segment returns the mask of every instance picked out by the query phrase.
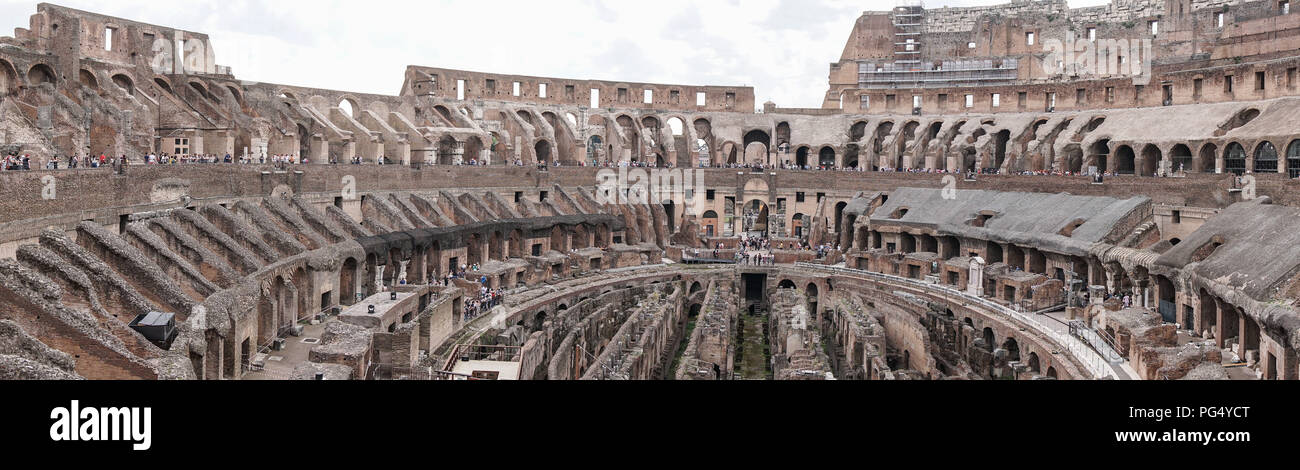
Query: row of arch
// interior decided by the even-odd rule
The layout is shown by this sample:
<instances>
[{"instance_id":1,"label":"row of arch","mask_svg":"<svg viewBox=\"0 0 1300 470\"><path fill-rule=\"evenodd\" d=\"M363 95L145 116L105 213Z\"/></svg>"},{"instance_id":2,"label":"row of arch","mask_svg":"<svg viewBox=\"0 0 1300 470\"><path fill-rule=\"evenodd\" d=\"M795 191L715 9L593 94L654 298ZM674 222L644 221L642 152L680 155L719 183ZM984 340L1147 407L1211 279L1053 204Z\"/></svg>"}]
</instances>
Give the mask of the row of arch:
<instances>
[{"instance_id":1,"label":"row of arch","mask_svg":"<svg viewBox=\"0 0 1300 470\"><path fill-rule=\"evenodd\" d=\"M1218 143L1205 142L1195 154L1187 144L1176 144L1169 149L1167 159L1173 172L1230 173L1241 175L1248 173L1276 173L1284 171L1292 178L1300 177L1300 139L1295 139L1286 144L1286 154L1279 154L1277 146L1269 140L1260 141L1250 151L1240 142L1229 142L1220 152ZM1149 143L1136 152L1132 146L1125 144L1117 146L1113 152L1108 151L1109 141L1102 140L1093 144L1091 157L1085 162L1078 153L1067 153L1067 171L1081 172L1085 163L1093 163L1101 170L1120 174L1150 176L1157 174L1160 162L1166 160L1165 153L1156 145Z\"/></svg>"},{"instance_id":2,"label":"row of arch","mask_svg":"<svg viewBox=\"0 0 1300 470\"><path fill-rule=\"evenodd\" d=\"M20 75L17 68L8 60L0 59L0 96L15 95L20 88L36 86L47 83L57 85L59 81L59 76L53 67L43 62L37 62L30 66L25 73ZM121 72L111 73L110 81L129 95L133 95L135 91L135 82L128 74ZM79 83L93 90L100 90L99 80L94 72L84 68L79 70L77 79Z\"/></svg>"}]
</instances>

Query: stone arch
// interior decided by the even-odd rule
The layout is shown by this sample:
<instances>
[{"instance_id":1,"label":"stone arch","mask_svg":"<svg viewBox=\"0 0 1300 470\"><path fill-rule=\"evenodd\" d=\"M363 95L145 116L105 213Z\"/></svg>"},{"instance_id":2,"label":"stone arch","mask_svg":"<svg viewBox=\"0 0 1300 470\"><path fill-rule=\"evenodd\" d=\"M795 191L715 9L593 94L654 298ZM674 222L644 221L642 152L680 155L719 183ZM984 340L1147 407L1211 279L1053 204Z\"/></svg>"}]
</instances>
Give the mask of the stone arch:
<instances>
[{"instance_id":1,"label":"stone arch","mask_svg":"<svg viewBox=\"0 0 1300 470\"><path fill-rule=\"evenodd\" d=\"M483 257L482 249L483 237L478 233L469 233L466 239L466 265L472 266L476 264L481 264L485 261Z\"/></svg>"},{"instance_id":2,"label":"stone arch","mask_svg":"<svg viewBox=\"0 0 1300 470\"><path fill-rule=\"evenodd\" d=\"M1099 139L1089 146L1089 154L1085 158L1085 166L1088 163L1096 167L1099 173L1104 173L1108 171L1107 160L1110 153L1110 139Z\"/></svg>"},{"instance_id":3,"label":"stone arch","mask_svg":"<svg viewBox=\"0 0 1300 470\"><path fill-rule=\"evenodd\" d=\"M761 198L753 198L743 206L746 213L752 213L754 216L753 220L747 216L742 217L742 228L744 232L759 232L761 237L767 237L771 232L771 215L770 208L766 202L766 193Z\"/></svg>"},{"instance_id":4,"label":"stone arch","mask_svg":"<svg viewBox=\"0 0 1300 470\"><path fill-rule=\"evenodd\" d=\"M505 245L505 238L499 230L495 230L490 233L488 243L489 249L488 258L494 260L504 260L506 252Z\"/></svg>"},{"instance_id":5,"label":"stone arch","mask_svg":"<svg viewBox=\"0 0 1300 470\"><path fill-rule=\"evenodd\" d=\"M1008 355L1007 360L1012 362L1019 361L1021 358L1019 345L1014 337L1008 336L1006 340L1002 344L1001 348L1007 351Z\"/></svg>"},{"instance_id":6,"label":"stone arch","mask_svg":"<svg viewBox=\"0 0 1300 470\"><path fill-rule=\"evenodd\" d=\"M82 68L79 72L78 77L79 82L84 86L92 90L98 91L100 88L98 81L94 73L87 69Z\"/></svg>"},{"instance_id":7,"label":"stone arch","mask_svg":"<svg viewBox=\"0 0 1300 470\"><path fill-rule=\"evenodd\" d=\"M552 157L552 145L547 139L539 139L534 145L534 150L537 162L540 164L550 164Z\"/></svg>"},{"instance_id":8,"label":"stone arch","mask_svg":"<svg viewBox=\"0 0 1300 470\"><path fill-rule=\"evenodd\" d=\"M835 205L834 209L835 225L835 233L839 234L843 234L844 225L843 227L844 218L843 215L844 211L847 206L847 202L841 201Z\"/></svg>"},{"instance_id":9,"label":"stone arch","mask_svg":"<svg viewBox=\"0 0 1300 470\"><path fill-rule=\"evenodd\" d=\"M604 223L596 224L594 235L594 246L603 249L608 247L610 235L608 226Z\"/></svg>"},{"instance_id":10,"label":"stone arch","mask_svg":"<svg viewBox=\"0 0 1300 470\"><path fill-rule=\"evenodd\" d=\"M296 308L293 316L287 319L286 325L290 325L315 313L312 308L313 295L315 292L313 278L304 267L300 266L293 270L292 279L296 293Z\"/></svg>"},{"instance_id":11,"label":"stone arch","mask_svg":"<svg viewBox=\"0 0 1300 470\"><path fill-rule=\"evenodd\" d=\"M961 150L961 164L964 171L971 172L975 172L977 169L978 160L976 151L973 147L967 146Z\"/></svg>"},{"instance_id":12,"label":"stone arch","mask_svg":"<svg viewBox=\"0 0 1300 470\"><path fill-rule=\"evenodd\" d=\"M1195 171L1194 166L1194 157L1189 147L1184 144L1178 144L1170 149L1171 171L1175 172L1184 171Z\"/></svg>"},{"instance_id":13,"label":"stone arch","mask_svg":"<svg viewBox=\"0 0 1300 470\"><path fill-rule=\"evenodd\" d=\"M452 117L451 111L446 107L442 105L435 105L433 109L437 117L441 118L444 122L440 124L435 124L435 127L440 127L449 126L454 127L455 122Z\"/></svg>"},{"instance_id":14,"label":"stone arch","mask_svg":"<svg viewBox=\"0 0 1300 470\"><path fill-rule=\"evenodd\" d=\"M436 281L436 279L446 274L444 268L442 257L442 253L441 242L437 240L433 240L427 249L425 254L426 258L424 265L432 277L431 281Z\"/></svg>"},{"instance_id":15,"label":"stone arch","mask_svg":"<svg viewBox=\"0 0 1300 470\"><path fill-rule=\"evenodd\" d=\"M1136 158L1134 152L1130 146L1126 145L1121 145L1116 149L1113 164L1114 173L1130 175L1134 174L1136 170Z\"/></svg>"},{"instance_id":16,"label":"stone arch","mask_svg":"<svg viewBox=\"0 0 1300 470\"><path fill-rule=\"evenodd\" d=\"M667 121L668 126L673 136L683 136L685 131L684 126L684 122L682 118L675 116L671 116Z\"/></svg>"},{"instance_id":17,"label":"stone arch","mask_svg":"<svg viewBox=\"0 0 1300 470\"><path fill-rule=\"evenodd\" d=\"M1197 296L1199 301L1199 320L1196 326L1196 331L1203 333L1214 330L1217 323L1217 318L1218 306L1214 297L1210 295L1208 291L1202 288L1199 291Z\"/></svg>"},{"instance_id":18,"label":"stone arch","mask_svg":"<svg viewBox=\"0 0 1300 470\"><path fill-rule=\"evenodd\" d=\"M568 251L567 244L567 235L562 226L557 225L552 228L550 236L550 250L563 253Z\"/></svg>"},{"instance_id":19,"label":"stone arch","mask_svg":"<svg viewBox=\"0 0 1300 470\"><path fill-rule=\"evenodd\" d=\"M344 261L340 270L338 290L338 300L340 305L347 306L353 305L356 301L356 291L358 275L358 261L352 257L348 257ZM329 306L321 306L324 308Z\"/></svg>"},{"instance_id":20,"label":"stone arch","mask_svg":"<svg viewBox=\"0 0 1300 470\"><path fill-rule=\"evenodd\" d=\"M766 149L770 148L771 144L771 137L765 130L755 129L747 132L743 138L743 146L747 148L754 143L761 143L766 153Z\"/></svg>"},{"instance_id":21,"label":"stone arch","mask_svg":"<svg viewBox=\"0 0 1300 470\"><path fill-rule=\"evenodd\" d=\"M1224 171L1233 173L1239 176L1244 174L1246 170L1246 153L1243 146L1237 142L1231 142L1226 147L1224 153Z\"/></svg>"},{"instance_id":22,"label":"stone arch","mask_svg":"<svg viewBox=\"0 0 1300 470\"><path fill-rule=\"evenodd\" d=\"M481 159L484 145L481 139L477 135L472 135L467 137L465 142L463 155L466 160L473 159L477 161Z\"/></svg>"},{"instance_id":23,"label":"stone arch","mask_svg":"<svg viewBox=\"0 0 1300 470\"><path fill-rule=\"evenodd\" d=\"M806 216L801 213L797 213L792 216L790 229L790 233L796 238L803 238L805 230L806 221L805 220Z\"/></svg>"},{"instance_id":24,"label":"stone arch","mask_svg":"<svg viewBox=\"0 0 1300 470\"><path fill-rule=\"evenodd\" d=\"M858 144L847 144L845 147L845 153L843 167L846 168L857 168L859 165L859 148Z\"/></svg>"},{"instance_id":25,"label":"stone arch","mask_svg":"<svg viewBox=\"0 0 1300 470\"><path fill-rule=\"evenodd\" d=\"M508 164L507 160L511 155L508 147L506 141L498 131L492 131L489 133L492 143L489 149L489 157L491 162L495 164Z\"/></svg>"},{"instance_id":26,"label":"stone arch","mask_svg":"<svg viewBox=\"0 0 1300 470\"><path fill-rule=\"evenodd\" d=\"M1065 171L1075 174L1081 173L1083 169L1084 157L1082 149L1077 145L1071 145L1065 149L1063 157L1064 161L1063 162Z\"/></svg>"},{"instance_id":27,"label":"stone arch","mask_svg":"<svg viewBox=\"0 0 1300 470\"><path fill-rule=\"evenodd\" d=\"M712 237L721 232L718 227L718 214L712 210L708 210L703 213L700 220L701 233L706 236Z\"/></svg>"},{"instance_id":28,"label":"stone arch","mask_svg":"<svg viewBox=\"0 0 1300 470\"><path fill-rule=\"evenodd\" d=\"M1010 140L1010 130L1005 129L994 134L993 138L994 142L994 155L993 168L999 170L1003 170L1007 157L1007 146Z\"/></svg>"},{"instance_id":29,"label":"stone arch","mask_svg":"<svg viewBox=\"0 0 1300 470\"><path fill-rule=\"evenodd\" d=\"M1153 144L1148 144L1141 150L1141 165L1138 165L1139 176L1155 176L1159 167L1159 163L1163 157L1160 148Z\"/></svg>"},{"instance_id":30,"label":"stone arch","mask_svg":"<svg viewBox=\"0 0 1300 470\"><path fill-rule=\"evenodd\" d=\"M1270 141L1263 141L1255 148L1253 170L1256 173L1274 173L1278 172L1279 166L1278 153L1275 146Z\"/></svg>"},{"instance_id":31,"label":"stone arch","mask_svg":"<svg viewBox=\"0 0 1300 470\"><path fill-rule=\"evenodd\" d=\"M706 154L701 154L701 160L707 157L707 161L713 164L718 164L717 157L713 153L716 149L716 142L711 130L711 122L705 118L697 118L691 123L695 130L696 144L697 152L709 152Z\"/></svg>"},{"instance_id":32,"label":"stone arch","mask_svg":"<svg viewBox=\"0 0 1300 470\"><path fill-rule=\"evenodd\" d=\"M585 224L576 224L573 229L571 239L571 249L583 249L589 247L590 233Z\"/></svg>"},{"instance_id":33,"label":"stone arch","mask_svg":"<svg viewBox=\"0 0 1300 470\"><path fill-rule=\"evenodd\" d=\"M353 98L344 95L335 106L342 112L349 117L356 118L362 109Z\"/></svg>"},{"instance_id":34,"label":"stone arch","mask_svg":"<svg viewBox=\"0 0 1300 470\"><path fill-rule=\"evenodd\" d=\"M819 290L816 283L810 282L805 286L805 295L808 303L809 313L815 316L817 313L819 301Z\"/></svg>"},{"instance_id":35,"label":"stone arch","mask_svg":"<svg viewBox=\"0 0 1300 470\"><path fill-rule=\"evenodd\" d=\"M522 230L516 228L511 231L507 237L506 242L508 248L506 251L508 256L512 258L522 259L524 255L523 247L524 241Z\"/></svg>"},{"instance_id":36,"label":"stone arch","mask_svg":"<svg viewBox=\"0 0 1300 470\"><path fill-rule=\"evenodd\" d=\"M1219 129L1215 132L1215 136L1222 136L1235 129L1243 126L1251 122L1260 115L1260 111L1256 108L1250 107L1241 110L1228 120L1219 126Z\"/></svg>"},{"instance_id":37,"label":"stone arch","mask_svg":"<svg viewBox=\"0 0 1300 470\"><path fill-rule=\"evenodd\" d=\"M437 148L438 146L437 164L442 165L451 165L455 163L455 153L456 149L460 144L451 134L446 134L438 141Z\"/></svg>"},{"instance_id":38,"label":"stone arch","mask_svg":"<svg viewBox=\"0 0 1300 470\"><path fill-rule=\"evenodd\" d=\"M127 95L134 95L135 89L134 81L126 74L116 74L111 77L111 81L118 87L125 91Z\"/></svg>"},{"instance_id":39,"label":"stone arch","mask_svg":"<svg viewBox=\"0 0 1300 470\"><path fill-rule=\"evenodd\" d=\"M738 150L737 145L733 142L728 141L723 144L720 157L724 159L721 163L726 164L733 164L738 163Z\"/></svg>"},{"instance_id":40,"label":"stone arch","mask_svg":"<svg viewBox=\"0 0 1300 470\"><path fill-rule=\"evenodd\" d=\"M153 79L154 83L161 91L170 94L174 93L173 92L170 83L166 78L160 76Z\"/></svg>"},{"instance_id":41,"label":"stone arch","mask_svg":"<svg viewBox=\"0 0 1300 470\"><path fill-rule=\"evenodd\" d=\"M404 258L401 248L393 247L388 250L386 259L384 260L383 283L386 285L393 286L397 285L400 280L400 268L401 262Z\"/></svg>"},{"instance_id":42,"label":"stone arch","mask_svg":"<svg viewBox=\"0 0 1300 470\"><path fill-rule=\"evenodd\" d=\"M1286 165L1288 172L1288 177L1293 178L1300 177L1300 139L1291 141L1288 145L1286 153Z\"/></svg>"},{"instance_id":43,"label":"stone arch","mask_svg":"<svg viewBox=\"0 0 1300 470\"><path fill-rule=\"evenodd\" d=\"M538 312L533 316L533 320L531 323L531 330L536 331L542 330L547 319L548 315L546 311L543 310Z\"/></svg>"},{"instance_id":44,"label":"stone arch","mask_svg":"<svg viewBox=\"0 0 1300 470\"><path fill-rule=\"evenodd\" d=\"M858 121L850 126L850 142L859 142L865 135L866 129L868 125L868 121Z\"/></svg>"},{"instance_id":45,"label":"stone arch","mask_svg":"<svg viewBox=\"0 0 1300 470\"><path fill-rule=\"evenodd\" d=\"M239 89L232 85L226 85L225 88L231 95L234 101L242 106L243 102L243 98L242 94Z\"/></svg>"},{"instance_id":46,"label":"stone arch","mask_svg":"<svg viewBox=\"0 0 1300 470\"><path fill-rule=\"evenodd\" d=\"M187 82L190 87L202 97L207 98L212 98L208 91L206 87L202 82L195 80L191 80Z\"/></svg>"},{"instance_id":47,"label":"stone arch","mask_svg":"<svg viewBox=\"0 0 1300 470\"><path fill-rule=\"evenodd\" d=\"M35 86L47 83L53 84L57 84L57 76L52 68L48 65L44 63L38 62L30 67L27 73L27 79L29 86Z\"/></svg>"},{"instance_id":48,"label":"stone arch","mask_svg":"<svg viewBox=\"0 0 1300 470\"><path fill-rule=\"evenodd\" d=\"M303 124L300 123L296 125L297 129L299 144L299 155L302 156L310 155L311 141L312 135L309 131Z\"/></svg>"},{"instance_id":49,"label":"stone arch","mask_svg":"<svg viewBox=\"0 0 1300 470\"><path fill-rule=\"evenodd\" d=\"M0 96L6 96L15 94L19 87L20 83L17 72L11 63L7 60L0 58Z\"/></svg>"},{"instance_id":50,"label":"stone arch","mask_svg":"<svg viewBox=\"0 0 1300 470\"><path fill-rule=\"evenodd\" d=\"M283 284L283 278L278 276L272 282L270 292L259 296L257 311L257 331L254 337L255 344L250 347L246 346L242 354L242 362L246 364L251 356L263 345L270 344L276 336L277 314L278 310L276 300L280 295L280 290Z\"/></svg>"},{"instance_id":51,"label":"stone arch","mask_svg":"<svg viewBox=\"0 0 1300 470\"><path fill-rule=\"evenodd\" d=\"M1204 173L1215 173L1217 170L1217 165L1218 145L1208 142L1201 146L1197 156L1197 160L1194 166L1195 170Z\"/></svg>"},{"instance_id":52,"label":"stone arch","mask_svg":"<svg viewBox=\"0 0 1300 470\"><path fill-rule=\"evenodd\" d=\"M807 146L800 146L796 151L795 165L796 165L801 169L805 169L808 165L808 155L811 149Z\"/></svg>"},{"instance_id":53,"label":"stone arch","mask_svg":"<svg viewBox=\"0 0 1300 470\"><path fill-rule=\"evenodd\" d=\"M819 150L818 161L820 167L832 168L836 166L836 153L834 148L830 146L824 146Z\"/></svg>"},{"instance_id":54,"label":"stone arch","mask_svg":"<svg viewBox=\"0 0 1300 470\"><path fill-rule=\"evenodd\" d=\"M276 312L276 321L272 328L267 334L271 340L280 336L280 328L291 325L296 314L292 311L297 305L294 298L293 284L288 281L282 276L276 276L273 282L272 297ZM302 294L299 290L298 294Z\"/></svg>"}]
</instances>

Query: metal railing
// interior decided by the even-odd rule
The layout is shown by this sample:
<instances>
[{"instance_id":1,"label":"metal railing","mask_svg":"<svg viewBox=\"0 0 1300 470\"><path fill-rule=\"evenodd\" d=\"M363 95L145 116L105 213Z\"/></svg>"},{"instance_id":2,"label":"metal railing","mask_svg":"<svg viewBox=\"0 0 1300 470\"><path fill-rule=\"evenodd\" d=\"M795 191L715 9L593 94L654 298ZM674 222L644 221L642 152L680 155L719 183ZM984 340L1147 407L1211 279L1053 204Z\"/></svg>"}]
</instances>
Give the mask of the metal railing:
<instances>
[{"instance_id":1,"label":"metal railing","mask_svg":"<svg viewBox=\"0 0 1300 470\"><path fill-rule=\"evenodd\" d=\"M444 364L442 371L445 372L454 370L456 363L463 361L488 360L506 362L519 362L522 348L518 346L505 346L470 344L462 344L457 347Z\"/></svg>"},{"instance_id":2,"label":"metal railing","mask_svg":"<svg viewBox=\"0 0 1300 470\"><path fill-rule=\"evenodd\" d=\"M1033 329L1037 333L1055 343L1082 365L1093 379L1118 378L1110 362L1100 354L1078 338L1058 332L1043 324L1036 319L1023 313L981 297L973 296L946 286L926 283L922 281L856 269L803 263L795 263L801 268L835 272L847 275L868 277L894 283L900 283L921 288L940 295L950 302L955 297L966 303L977 305Z\"/></svg>"},{"instance_id":3,"label":"metal railing","mask_svg":"<svg viewBox=\"0 0 1300 470\"><path fill-rule=\"evenodd\" d=\"M1113 338L1110 338L1108 334L1100 332L1088 327L1083 321L1076 320L1069 323L1071 335L1079 338L1086 342L1096 351L1113 364L1123 363L1124 359L1120 354Z\"/></svg>"}]
</instances>

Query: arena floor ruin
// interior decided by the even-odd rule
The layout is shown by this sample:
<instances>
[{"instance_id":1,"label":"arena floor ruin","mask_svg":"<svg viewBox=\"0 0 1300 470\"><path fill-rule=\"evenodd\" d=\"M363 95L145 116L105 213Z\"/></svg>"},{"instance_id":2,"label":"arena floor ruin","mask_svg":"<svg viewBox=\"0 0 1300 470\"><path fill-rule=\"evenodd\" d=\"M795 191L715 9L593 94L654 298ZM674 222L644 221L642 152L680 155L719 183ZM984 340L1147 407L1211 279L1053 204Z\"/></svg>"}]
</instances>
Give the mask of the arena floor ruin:
<instances>
[{"instance_id":1,"label":"arena floor ruin","mask_svg":"<svg viewBox=\"0 0 1300 470\"><path fill-rule=\"evenodd\" d=\"M1113 5L1070 10L1063 0L1016 2L1002 7L868 11L857 19L843 56L831 66L826 102L820 109L756 105L753 88L557 79L408 66L404 86L394 97L241 81L219 64L206 35L40 3L29 26L0 39L0 126L7 171L0 171L0 379L401 380L1257 380L1300 379L1300 16L1274 1L1115 0ZM1046 59L1034 39L1130 34L1150 42L1153 67L1142 81L1120 73L1095 77L1041 71ZM905 60L923 41L933 69Z\"/></svg>"}]
</instances>

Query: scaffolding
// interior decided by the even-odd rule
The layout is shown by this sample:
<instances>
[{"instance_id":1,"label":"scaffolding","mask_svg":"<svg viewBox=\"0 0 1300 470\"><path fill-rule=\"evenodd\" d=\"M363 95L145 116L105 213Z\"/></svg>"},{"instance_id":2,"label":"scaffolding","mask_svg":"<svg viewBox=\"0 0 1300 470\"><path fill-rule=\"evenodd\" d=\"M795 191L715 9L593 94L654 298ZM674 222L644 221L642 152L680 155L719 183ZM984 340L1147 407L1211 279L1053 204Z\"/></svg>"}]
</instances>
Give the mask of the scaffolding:
<instances>
[{"instance_id":1,"label":"scaffolding","mask_svg":"<svg viewBox=\"0 0 1300 470\"><path fill-rule=\"evenodd\" d=\"M901 0L893 10L891 16L895 33L894 50L894 63L901 66L910 66L919 68L921 62L924 33L924 9L920 0Z\"/></svg>"},{"instance_id":2,"label":"scaffolding","mask_svg":"<svg viewBox=\"0 0 1300 470\"><path fill-rule=\"evenodd\" d=\"M925 58L925 25L926 12L920 0L900 0L890 13L894 30L893 61L859 61L859 89L932 88L1003 85L1016 81L1018 74L1018 61L1012 58L966 59L950 59L932 62Z\"/></svg>"}]
</instances>

